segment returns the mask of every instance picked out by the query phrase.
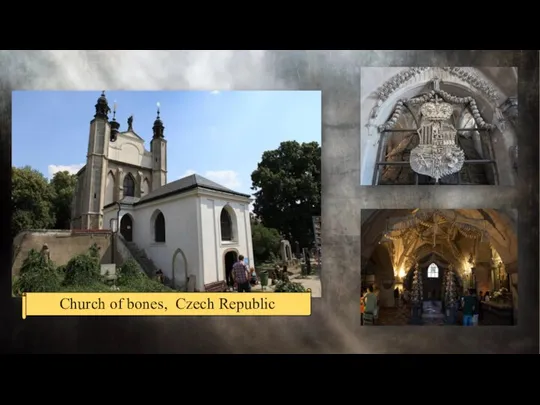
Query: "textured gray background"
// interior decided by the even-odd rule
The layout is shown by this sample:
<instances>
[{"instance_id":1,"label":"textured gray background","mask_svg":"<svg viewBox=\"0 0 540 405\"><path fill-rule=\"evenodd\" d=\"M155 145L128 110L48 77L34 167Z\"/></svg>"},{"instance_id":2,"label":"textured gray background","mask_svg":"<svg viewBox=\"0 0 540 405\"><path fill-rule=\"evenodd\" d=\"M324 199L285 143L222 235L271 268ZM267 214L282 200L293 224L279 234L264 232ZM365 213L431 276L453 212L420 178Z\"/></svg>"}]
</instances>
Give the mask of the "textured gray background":
<instances>
[{"instance_id":1,"label":"textured gray background","mask_svg":"<svg viewBox=\"0 0 540 405\"><path fill-rule=\"evenodd\" d=\"M323 298L313 300L313 315L308 318L34 318L20 321L20 300L9 299L11 280L7 271L3 272L0 335L3 344L13 351L56 352L135 352L179 353L183 352L242 353L424 353L429 352L476 353L538 352L538 52L525 51L176 51L0 51L0 132L3 172L10 173L11 103L10 91L17 89L202 89L321 89L323 93L323 275ZM520 185L516 189L472 187L464 195L461 189L450 187L412 189L405 187L359 187L360 155L360 66L519 66L520 136ZM420 328L398 327L362 328L359 324L360 246L360 209L417 207L462 208L497 208L519 207L520 326L513 328ZM492 206L478 205L487 191L494 197ZM2 260L9 269L9 247L2 247ZM3 206L9 204L9 195L3 195ZM2 181L2 187L9 188L9 177ZM10 220L2 217L6 227Z\"/></svg>"}]
</instances>

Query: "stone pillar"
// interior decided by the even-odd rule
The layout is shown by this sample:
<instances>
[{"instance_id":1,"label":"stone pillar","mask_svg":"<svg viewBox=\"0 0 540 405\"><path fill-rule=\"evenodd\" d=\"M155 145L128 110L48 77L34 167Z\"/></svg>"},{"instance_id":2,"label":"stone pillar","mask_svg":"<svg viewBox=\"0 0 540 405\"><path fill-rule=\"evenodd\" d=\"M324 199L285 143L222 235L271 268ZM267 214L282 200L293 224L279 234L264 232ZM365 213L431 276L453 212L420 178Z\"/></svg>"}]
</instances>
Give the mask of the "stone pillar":
<instances>
[{"instance_id":1,"label":"stone pillar","mask_svg":"<svg viewBox=\"0 0 540 405\"><path fill-rule=\"evenodd\" d=\"M140 198L142 197L142 193L144 177L142 171L137 171L136 185L135 196Z\"/></svg>"},{"instance_id":2,"label":"stone pillar","mask_svg":"<svg viewBox=\"0 0 540 405\"><path fill-rule=\"evenodd\" d=\"M518 297L519 299L518 292L518 273L513 273L509 275L509 277L510 291L512 295L513 314L514 320L514 325L518 323Z\"/></svg>"},{"instance_id":3,"label":"stone pillar","mask_svg":"<svg viewBox=\"0 0 540 405\"><path fill-rule=\"evenodd\" d=\"M491 279L490 281L491 273L491 264L487 262L477 262L475 269L475 277L476 283L475 287L478 292L482 291L485 292L491 290Z\"/></svg>"},{"instance_id":4,"label":"stone pillar","mask_svg":"<svg viewBox=\"0 0 540 405\"><path fill-rule=\"evenodd\" d=\"M117 170L116 177L116 184L114 190L115 197L114 195L114 201L120 201L123 197L123 189L124 173L122 168L118 168Z\"/></svg>"},{"instance_id":5,"label":"stone pillar","mask_svg":"<svg viewBox=\"0 0 540 405\"><path fill-rule=\"evenodd\" d=\"M393 292L395 287L394 280L390 280L385 280L377 281L377 285L379 289L379 303L380 307L394 307L395 305Z\"/></svg>"},{"instance_id":6,"label":"stone pillar","mask_svg":"<svg viewBox=\"0 0 540 405\"><path fill-rule=\"evenodd\" d=\"M518 282L518 265L517 261L512 263L504 263L505 270L509 279L509 290L512 295L513 314L514 318L514 324L517 324L518 320L518 303L519 299L518 288L519 287Z\"/></svg>"}]
</instances>

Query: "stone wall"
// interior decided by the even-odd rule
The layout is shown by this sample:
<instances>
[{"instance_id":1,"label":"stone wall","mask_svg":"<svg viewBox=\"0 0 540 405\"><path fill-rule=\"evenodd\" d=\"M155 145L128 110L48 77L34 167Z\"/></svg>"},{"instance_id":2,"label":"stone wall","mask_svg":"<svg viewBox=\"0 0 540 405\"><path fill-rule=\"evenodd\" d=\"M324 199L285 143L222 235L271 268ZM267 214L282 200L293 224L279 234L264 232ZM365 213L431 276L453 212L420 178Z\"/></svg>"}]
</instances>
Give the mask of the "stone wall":
<instances>
[{"instance_id":1,"label":"stone wall","mask_svg":"<svg viewBox=\"0 0 540 405\"><path fill-rule=\"evenodd\" d=\"M18 234L14 239L13 251L15 256L12 260L12 275L18 275L23 262L32 248L39 252L43 245L47 244L49 248L51 260L58 266L67 264L70 259L76 255L88 252L89 248L95 243L100 247L101 264L110 263L112 259L111 244L111 235L109 231L87 232L81 231L53 230L30 230Z\"/></svg>"}]
</instances>

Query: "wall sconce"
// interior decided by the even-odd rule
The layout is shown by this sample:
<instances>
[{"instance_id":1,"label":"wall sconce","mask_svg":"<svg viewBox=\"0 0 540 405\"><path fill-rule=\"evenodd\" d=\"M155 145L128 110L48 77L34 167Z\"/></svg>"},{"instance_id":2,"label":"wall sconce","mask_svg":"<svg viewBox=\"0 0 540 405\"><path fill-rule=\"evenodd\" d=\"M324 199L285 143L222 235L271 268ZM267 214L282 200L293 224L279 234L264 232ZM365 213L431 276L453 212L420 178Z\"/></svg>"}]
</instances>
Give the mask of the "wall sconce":
<instances>
[{"instance_id":1,"label":"wall sconce","mask_svg":"<svg viewBox=\"0 0 540 405\"><path fill-rule=\"evenodd\" d=\"M117 218L111 218L110 221L110 228L113 233L116 233L118 230L118 222Z\"/></svg>"}]
</instances>

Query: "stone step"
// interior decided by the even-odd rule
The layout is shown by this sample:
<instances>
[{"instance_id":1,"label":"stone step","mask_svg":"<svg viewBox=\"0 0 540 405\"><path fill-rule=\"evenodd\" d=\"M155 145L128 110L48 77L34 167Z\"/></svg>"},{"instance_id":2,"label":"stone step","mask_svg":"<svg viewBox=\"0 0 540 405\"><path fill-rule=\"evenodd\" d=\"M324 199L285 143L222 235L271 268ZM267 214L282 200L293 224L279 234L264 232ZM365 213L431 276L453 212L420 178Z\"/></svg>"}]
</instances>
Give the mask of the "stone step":
<instances>
[{"instance_id":1,"label":"stone step","mask_svg":"<svg viewBox=\"0 0 540 405\"><path fill-rule=\"evenodd\" d=\"M157 270L157 268L150 258L148 258L144 249L140 249L135 242L125 242L125 244L128 249L133 257L138 263L141 267L144 272L150 277L154 275Z\"/></svg>"}]
</instances>

